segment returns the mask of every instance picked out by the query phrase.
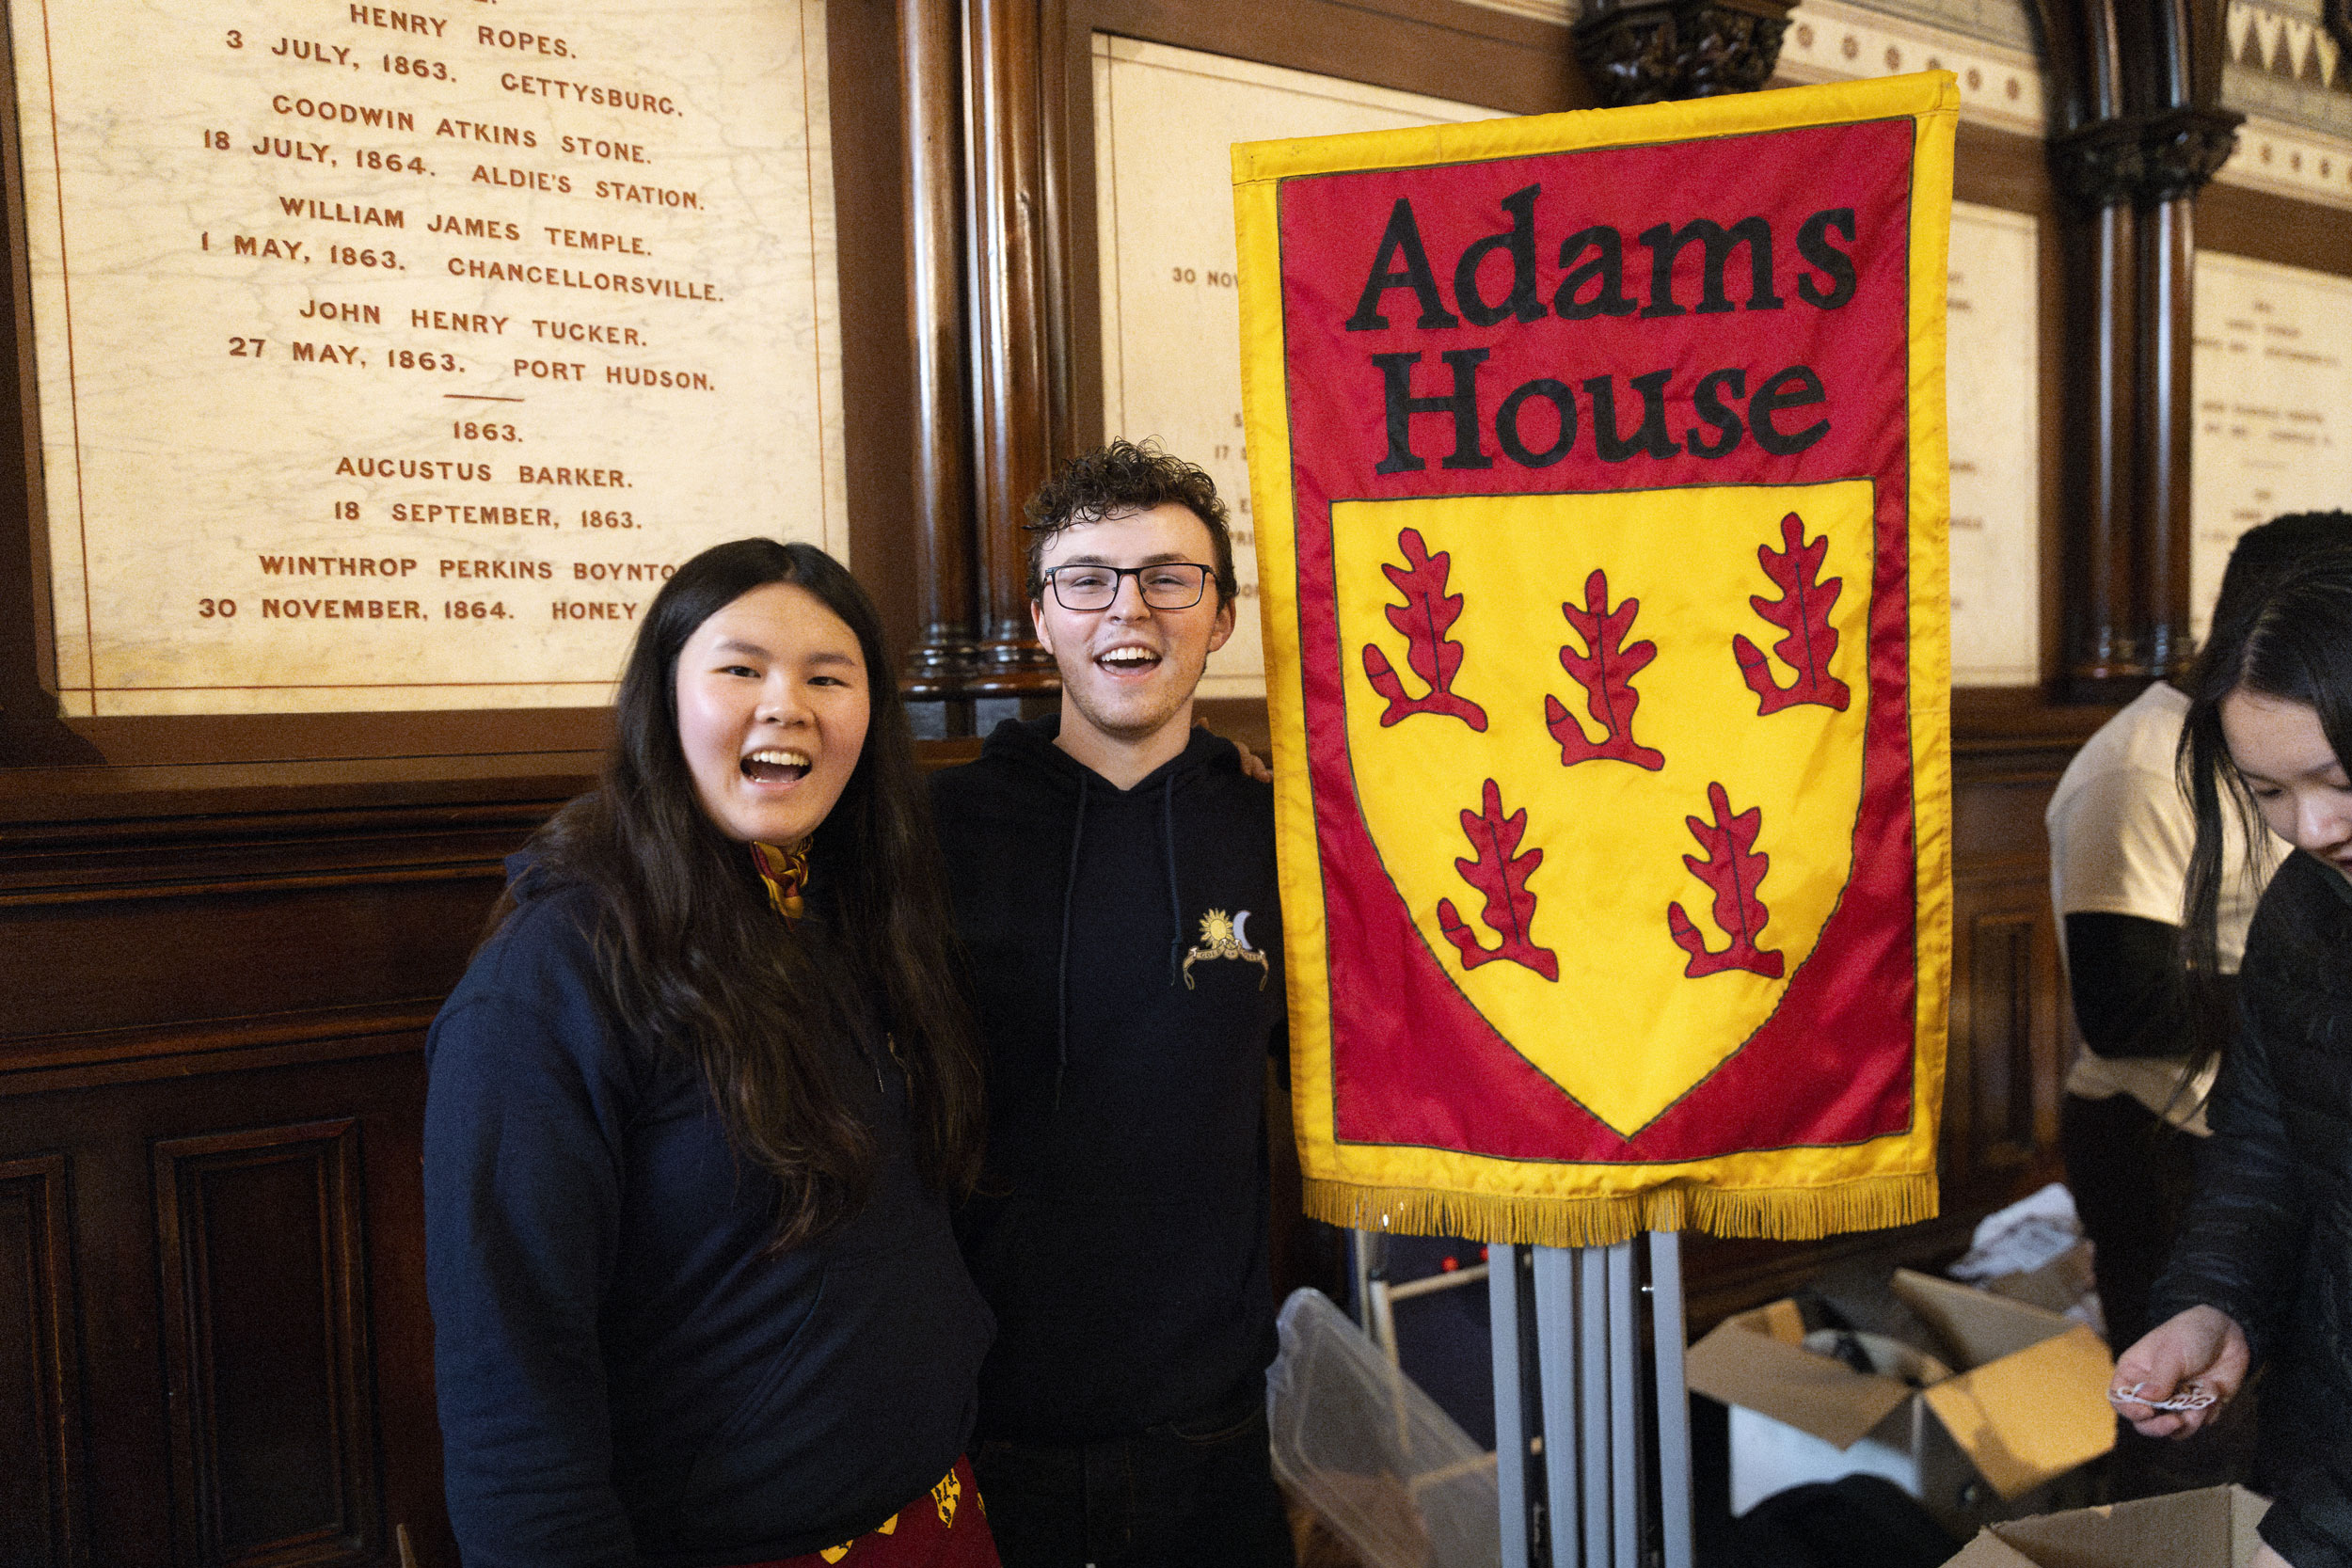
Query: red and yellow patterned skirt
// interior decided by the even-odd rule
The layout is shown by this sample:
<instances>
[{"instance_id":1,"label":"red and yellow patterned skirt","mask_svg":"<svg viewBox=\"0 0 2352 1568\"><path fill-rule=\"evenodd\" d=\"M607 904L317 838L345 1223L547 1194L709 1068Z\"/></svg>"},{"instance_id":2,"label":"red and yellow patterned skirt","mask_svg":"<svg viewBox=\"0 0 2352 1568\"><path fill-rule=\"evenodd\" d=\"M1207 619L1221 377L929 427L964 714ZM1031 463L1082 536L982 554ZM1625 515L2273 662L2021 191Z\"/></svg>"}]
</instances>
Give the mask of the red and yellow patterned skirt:
<instances>
[{"instance_id":1,"label":"red and yellow patterned skirt","mask_svg":"<svg viewBox=\"0 0 2352 1568\"><path fill-rule=\"evenodd\" d=\"M742 1568L999 1568L999 1560L967 1459L960 1457L949 1472L924 1497L898 1513L875 1529L837 1545L791 1558L747 1565Z\"/></svg>"}]
</instances>

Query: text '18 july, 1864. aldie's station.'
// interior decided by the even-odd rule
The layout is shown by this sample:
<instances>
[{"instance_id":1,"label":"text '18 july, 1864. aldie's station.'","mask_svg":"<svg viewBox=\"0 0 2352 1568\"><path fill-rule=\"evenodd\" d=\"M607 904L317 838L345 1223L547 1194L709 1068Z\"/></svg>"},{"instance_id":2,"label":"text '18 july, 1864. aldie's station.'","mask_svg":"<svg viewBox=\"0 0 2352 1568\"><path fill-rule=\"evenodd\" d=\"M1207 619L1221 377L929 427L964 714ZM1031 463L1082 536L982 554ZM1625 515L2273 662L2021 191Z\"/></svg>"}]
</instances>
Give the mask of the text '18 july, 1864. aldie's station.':
<instances>
[{"instance_id":1,"label":"text '18 july, 1864. aldie's station.'","mask_svg":"<svg viewBox=\"0 0 2352 1568\"><path fill-rule=\"evenodd\" d=\"M674 566L707 545L756 532L844 547L822 1L694 0L654 8L567 0L254 0L228 10L198 0L10 0L24 144L56 677L67 716L504 707L601 703L639 616Z\"/></svg>"}]
</instances>

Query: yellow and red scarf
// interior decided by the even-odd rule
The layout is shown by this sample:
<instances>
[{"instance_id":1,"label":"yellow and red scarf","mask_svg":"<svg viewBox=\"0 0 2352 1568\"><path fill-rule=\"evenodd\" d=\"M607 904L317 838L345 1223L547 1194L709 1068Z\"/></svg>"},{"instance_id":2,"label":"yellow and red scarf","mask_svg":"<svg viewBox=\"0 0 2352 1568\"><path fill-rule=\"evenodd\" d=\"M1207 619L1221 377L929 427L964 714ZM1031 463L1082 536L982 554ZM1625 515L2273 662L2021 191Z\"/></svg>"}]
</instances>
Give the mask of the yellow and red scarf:
<instances>
[{"instance_id":1,"label":"yellow and red scarf","mask_svg":"<svg viewBox=\"0 0 2352 1568\"><path fill-rule=\"evenodd\" d=\"M774 911L787 922L795 922L805 914L804 891L808 874L808 851L806 840L787 848L756 841L750 842L753 859Z\"/></svg>"}]
</instances>

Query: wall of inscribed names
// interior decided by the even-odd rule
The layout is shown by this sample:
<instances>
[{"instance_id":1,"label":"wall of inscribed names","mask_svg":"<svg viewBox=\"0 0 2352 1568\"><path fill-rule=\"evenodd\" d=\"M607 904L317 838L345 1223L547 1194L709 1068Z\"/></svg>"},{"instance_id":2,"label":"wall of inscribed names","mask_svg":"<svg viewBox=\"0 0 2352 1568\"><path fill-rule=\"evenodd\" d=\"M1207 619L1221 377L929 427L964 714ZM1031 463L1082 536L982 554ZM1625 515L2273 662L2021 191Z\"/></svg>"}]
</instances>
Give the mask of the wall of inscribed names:
<instances>
[{"instance_id":1,"label":"wall of inscribed names","mask_svg":"<svg viewBox=\"0 0 2352 1568\"><path fill-rule=\"evenodd\" d=\"M1200 691L1206 697L1263 696L1264 669L1257 605L1258 578L1243 444L1238 303L1230 145L1239 141L1327 135L1493 118L1491 110L1192 51L1099 35L1093 39L1099 238L1106 434L1139 440L1149 437L1209 470L1229 507L1242 595L1234 636L1211 660Z\"/></svg>"},{"instance_id":2,"label":"wall of inscribed names","mask_svg":"<svg viewBox=\"0 0 2352 1568\"><path fill-rule=\"evenodd\" d=\"M2342 415L2352 362L2352 278L2204 251L2196 258L2192 372L2195 422L2191 447L2192 633L2202 641L2229 554L2246 529L2287 512L2352 509L2352 434Z\"/></svg>"},{"instance_id":3,"label":"wall of inscribed names","mask_svg":"<svg viewBox=\"0 0 2352 1568\"><path fill-rule=\"evenodd\" d=\"M2040 478L2038 226L2029 214L1956 201L1952 215L1947 288L1947 386L1951 504L1952 682L1956 686L2033 685L2040 679Z\"/></svg>"},{"instance_id":4,"label":"wall of inscribed names","mask_svg":"<svg viewBox=\"0 0 2352 1568\"><path fill-rule=\"evenodd\" d=\"M675 565L708 544L752 532L845 546L823 0L692 0L654 8L605 0L250 0L230 8L193 0L9 0L24 149L57 687L68 716L504 707L602 703L639 614Z\"/></svg>"}]
</instances>

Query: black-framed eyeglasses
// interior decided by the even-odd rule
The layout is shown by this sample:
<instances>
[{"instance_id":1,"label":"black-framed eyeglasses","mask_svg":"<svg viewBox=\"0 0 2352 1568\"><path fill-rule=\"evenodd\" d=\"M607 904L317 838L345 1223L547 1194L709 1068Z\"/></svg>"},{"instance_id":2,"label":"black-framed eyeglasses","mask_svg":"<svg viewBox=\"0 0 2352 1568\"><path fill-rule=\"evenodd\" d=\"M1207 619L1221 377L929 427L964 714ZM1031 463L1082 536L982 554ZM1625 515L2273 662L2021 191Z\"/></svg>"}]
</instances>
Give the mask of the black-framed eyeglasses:
<instances>
[{"instance_id":1,"label":"black-framed eyeglasses","mask_svg":"<svg viewBox=\"0 0 2352 1568\"><path fill-rule=\"evenodd\" d=\"M1193 562L1174 562L1130 567L1075 563L1055 567L1043 574L1057 601L1066 610L1093 612L1110 608L1118 597L1120 578L1134 577L1146 605L1156 610L1174 610L1191 608L1201 601L1212 567Z\"/></svg>"}]
</instances>

